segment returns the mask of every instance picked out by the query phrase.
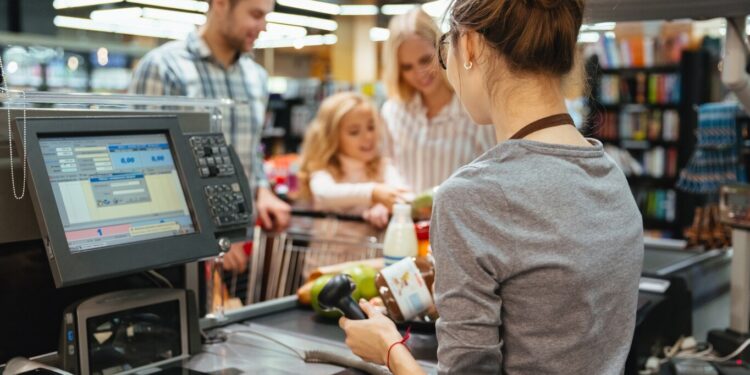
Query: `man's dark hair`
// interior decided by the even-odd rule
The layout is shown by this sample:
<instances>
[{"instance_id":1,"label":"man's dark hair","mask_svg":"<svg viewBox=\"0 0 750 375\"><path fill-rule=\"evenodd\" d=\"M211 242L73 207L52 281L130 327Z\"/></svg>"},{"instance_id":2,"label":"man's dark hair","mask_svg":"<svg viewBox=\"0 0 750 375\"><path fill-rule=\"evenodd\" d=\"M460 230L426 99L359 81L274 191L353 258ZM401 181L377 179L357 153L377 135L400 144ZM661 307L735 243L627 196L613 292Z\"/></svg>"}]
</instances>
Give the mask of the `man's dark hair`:
<instances>
[{"instance_id":1,"label":"man's dark hair","mask_svg":"<svg viewBox=\"0 0 750 375\"><path fill-rule=\"evenodd\" d=\"M230 6L230 8L234 8L234 6L240 1L238 0L229 0ZM205 0L208 2L209 6L209 8L211 7L213 0Z\"/></svg>"}]
</instances>

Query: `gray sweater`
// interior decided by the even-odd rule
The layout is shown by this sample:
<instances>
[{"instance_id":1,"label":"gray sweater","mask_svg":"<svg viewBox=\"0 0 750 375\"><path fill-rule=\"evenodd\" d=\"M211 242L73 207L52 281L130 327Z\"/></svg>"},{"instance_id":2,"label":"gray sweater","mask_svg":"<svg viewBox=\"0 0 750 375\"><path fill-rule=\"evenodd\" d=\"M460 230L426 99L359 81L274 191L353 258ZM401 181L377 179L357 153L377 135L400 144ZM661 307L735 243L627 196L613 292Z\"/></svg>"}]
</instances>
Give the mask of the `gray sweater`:
<instances>
[{"instance_id":1,"label":"gray sweater","mask_svg":"<svg viewBox=\"0 0 750 375\"><path fill-rule=\"evenodd\" d=\"M440 318L437 323L439 374L557 374L614 375L622 373L633 335L643 251L642 219L623 173L603 151L601 143L590 139L594 147L553 145L524 140L515 140L502 143L459 170L439 188L432 219L431 238L436 264L436 302Z\"/></svg>"}]
</instances>

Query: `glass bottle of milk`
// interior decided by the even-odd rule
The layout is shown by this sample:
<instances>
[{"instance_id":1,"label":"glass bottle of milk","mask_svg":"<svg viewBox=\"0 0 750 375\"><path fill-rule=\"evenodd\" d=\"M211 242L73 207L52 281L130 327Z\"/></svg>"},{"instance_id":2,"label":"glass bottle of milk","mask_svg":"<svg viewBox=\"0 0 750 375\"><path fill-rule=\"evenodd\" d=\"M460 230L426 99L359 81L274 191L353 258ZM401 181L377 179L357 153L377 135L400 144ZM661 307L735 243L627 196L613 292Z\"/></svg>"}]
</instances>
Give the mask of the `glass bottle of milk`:
<instances>
[{"instance_id":1,"label":"glass bottle of milk","mask_svg":"<svg viewBox=\"0 0 750 375\"><path fill-rule=\"evenodd\" d=\"M388 266L397 262L405 257L413 257L417 256L417 241L415 228L411 215L411 205L398 203L393 205L393 215L387 228L384 241L383 253L385 260L385 265Z\"/></svg>"}]
</instances>

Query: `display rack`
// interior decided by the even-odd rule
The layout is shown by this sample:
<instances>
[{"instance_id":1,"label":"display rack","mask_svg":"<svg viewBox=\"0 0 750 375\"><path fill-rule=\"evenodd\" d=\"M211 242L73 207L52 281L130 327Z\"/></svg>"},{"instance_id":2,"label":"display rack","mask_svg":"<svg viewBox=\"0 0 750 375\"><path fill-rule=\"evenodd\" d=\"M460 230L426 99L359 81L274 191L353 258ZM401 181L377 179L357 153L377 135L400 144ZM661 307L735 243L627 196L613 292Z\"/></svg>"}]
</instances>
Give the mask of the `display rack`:
<instances>
[{"instance_id":1,"label":"display rack","mask_svg":"<svg viewBox=\"0 0 750 375\"><path fill-rule=\"evenodd\" d=\"M649 67L600 68L595 57L589 62L588 73L591 78L592 95L589 105L591 112L584 132L628 152L642 167L641 174L625 169L631 189L642 212L645 230L651 235L667 238L682 238L684 228L690 225L696 199L674 188L680 171L686 165L695 146L696 141L694 132L697 127L697 105L710 101L710 54L704 51L684 51L679 64Z\"/></svg>"}]
</instances>

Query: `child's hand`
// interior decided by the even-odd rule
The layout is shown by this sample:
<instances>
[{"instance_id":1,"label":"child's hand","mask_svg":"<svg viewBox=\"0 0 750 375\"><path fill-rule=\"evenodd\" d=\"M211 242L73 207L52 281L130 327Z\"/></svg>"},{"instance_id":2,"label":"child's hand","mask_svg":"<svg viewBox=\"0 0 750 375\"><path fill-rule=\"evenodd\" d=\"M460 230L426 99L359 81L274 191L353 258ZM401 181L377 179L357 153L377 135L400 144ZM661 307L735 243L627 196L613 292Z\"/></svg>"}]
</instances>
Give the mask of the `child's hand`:
<instances>
[{"instance_id":1,"label":"child's hand","mask_svg":"<svg viewBox=\"0 0 750 375\"><path fill-rule=\"evenodd\" d=\"M385 228L388 223L389 219L389 211L384 205L380 204L376 204L376 205L367 210L363 214L363 218L369 223L375 227L379 229Z\"/></svg>"},{"instance_id":2,"label":"child's hand","mask_svg":"<svg viewBox=\"0 0 750 375\"><path fill-rule=\"evenodd\" d=\"M392 186L384 184L377 184L373 190L372 195L373 203L378 203L383 205L390 210L396 202L397 203L404 202L403 196L408 190L401 188L392 187Z\"/></svg>"}]
</instances>

